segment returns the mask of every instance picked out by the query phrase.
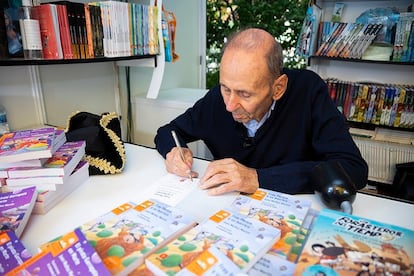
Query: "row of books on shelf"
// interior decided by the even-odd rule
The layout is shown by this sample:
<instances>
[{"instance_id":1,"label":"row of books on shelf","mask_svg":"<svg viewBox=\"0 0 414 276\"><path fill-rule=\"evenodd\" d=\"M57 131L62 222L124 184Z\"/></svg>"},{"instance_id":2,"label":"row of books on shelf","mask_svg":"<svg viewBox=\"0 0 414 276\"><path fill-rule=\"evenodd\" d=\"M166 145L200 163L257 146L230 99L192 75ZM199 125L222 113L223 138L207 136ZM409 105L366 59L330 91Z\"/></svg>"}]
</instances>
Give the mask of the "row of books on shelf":
<instances>
[{"instance_id":1,"label":"row of books on shelf","mask_svg":"<svg viewBox=\"0 0 414 276\"><path fill-rule=\"evenodd\" d=\"M318 24L317 34L314 36L316 40L314 49L309 50L311 55L339 58L352 59L368 59L368 52L369 47L376 47L375 56L369 57L374 59L399 62L414 62L414 12L400 12L398 20L393 28L396 31L390 43L378 43L377 36L385 26L379 23L336 22L326 21L315 22L314 24ZM310 41L307 47L313 46Z\"/></svg>"},{"instance_id":2,"label":"row of books on shelf","mask_svg":"<svg viewBox=\"0 0 414 276\"><path fill-rule=\"evenodd\" d=\"M325 80L327 83L329 92L332 99L338 108L344 115L348 121L368 123L376 125L390 126L394 127L411 129L414 128L414 87L410 85L386 84L368 83L352 82L339 80L335 78L330 78Z\"/></svg>"},{"instance_id":3,"label":"row of books on shelf","mask_svg":"<svg viewBox=\"0 0 414 276\"><path fill-rule=\"evenodd\" d=\"M54 206L75 189L89 177L89 164L83 160L86 145L85 141L66 141L66 136L64 130L59 129L52 127L43 127L16 131L4 134L0 139L0 178L2 192L18 192L22 189L32 186L36 188L37 194L34 210L35 213L42 214L46 213Z\"/></svg>"},{"instance_id":4,"label":"row of books on shelf","mask_svg":"<svg viewBox=\"0 0 414 276\"><path fill-rule=\"evenodd\" d=\"M90 3L80 3L68 1L57 1L38 5L32 7L32 16L39 21L42 44L43 59L81 59L101 57L112 57L146 55L155 55L159 53L158 29L158 6L114 1L98 1ZM0 42L8 44L9 53L11 57L22 55L22 47L20 51L11 49L11 39L7 42L6 32L1 32ZM15 26L16 32L20 33L18 18L12 18L12 14L17 14L14 8L5 8L4 12Z\"/></svg>"},{"instance_id":5,"label":"row of books on shelf","mask_svg":"<svg viewBox=\"0 0 414 276\"><path fill-rule=\"evenodd\" d=\"M16 252L16 254L1 254L0 258L9 258L2 267L4 275L14 275L25 272L43 275L49 268L84 275L314 275L319 272L325 275L360 275L365 272L371 275L381 272L385 275L412 275L414 260L414 230L407 229L334 210L322 209L319 213L311 209L311 202L295 196L259 188L253 195L241 194L227 207L211 214L198 224L193 216L178 207L150 198L139 203L127 202L66 232L39 246L39 252L33 255L25 247L13 231L3 232L0 237L1 252ZM71 254L76 257L67 258Z\"/></svg>"}]
</instances>

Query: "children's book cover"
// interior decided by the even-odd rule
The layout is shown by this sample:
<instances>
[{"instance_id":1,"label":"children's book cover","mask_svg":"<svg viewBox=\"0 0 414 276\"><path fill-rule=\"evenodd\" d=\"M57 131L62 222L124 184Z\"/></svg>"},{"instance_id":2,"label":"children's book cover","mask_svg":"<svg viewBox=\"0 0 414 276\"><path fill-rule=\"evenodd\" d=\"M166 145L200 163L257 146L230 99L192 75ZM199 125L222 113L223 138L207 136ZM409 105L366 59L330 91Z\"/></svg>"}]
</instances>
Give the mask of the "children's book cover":
<instances>
[{"instance_id":1,"label":"children's book cover","mask_svg":"<svg viewBox=\"0 0 414 276\"><path fill-rule=\"evenodd\" d=\"M111 275L104 265L101 259L91 245L86 239L80 229L75 229L41 246L41 251L15 269L6 274L7 276L16 275L98 275L102 276Z\"/></svg>"},{"instance_id":2,"label":"children's book cover","mask_svg":"<svg viewBox=\"0 0 414 276\"><path fill-rule=\"evenodd\" d=\"M55 135L55 128L51 127L23 130L7 133L0 137L0 162L4 163L21 161L31 159L47 158L51 157L53 153L52 146Z\"/></svg>"},{"instance_id":3,"label":"children's book cover","mask_svg":"<svg viewBox=\"0 0 414 276\"><path fill-rule=\"evenodd\" d=\"M37 196L37 192L36 187L32 186L9 192L0 193L0 232L7 230L13 230L19 239L31 215Z\"/></svg>"},{"instance_id":4,"label":"children's book cover","mask_svg":"<svg viewBox=\"0 0 414 276\"><path fill-rule=\"evenodd\" d=\"M413 275L414 261L414 231L393 225L383 223L365 218L336 211L327 209L322 209L313 224L302 251L298 258L297 264L294 275Z\"/></svg>"},{"instance_id":5,"label":"children's book cover","mask_svg":"<svg viewBox=\"0 0 414 276\"><path fill-rule=\"evenodd\" d=\"M311 206L311 201L291 195L265 189L260 188L254 193L250 195L241 194L235 199L231 205L232 209L247 217L257 219L278 229L281 231L281 237L272 247L270 251L274 254L286 259L291 250L303 221L305 218Z\"/></svg>"},{"instance_id":6,"label":"children's book cover","mask_svg":"<svg viewBox=\"0 0 414 276\"><path fill-rule=\"evenodd\" d=\"M129 202L119 206L110 212L103 215L82 225L81 229L103 260L103 261L112 274L125 275L144 263L144 257L190 228L194 227L196 223L194 218L181 210L155 200L151 199L137 204Z\"/></svg>"},{"instance_id":7,"label":"children's book cover","mask_svg":"<svg viewBox=\"0 0 414 276\"><path fill-rule=\"evenodd\" d=\"M22 264L24 261L28 260L31 256L30 252L26 248L19 238L15 235L14 231L5 231L0 233L0 275L3 275Z\"/></svg>"},{"instance_id":8,"label":"children's book cover","mask_svg":"<svg viewBox=\"0 0 414 276\"><path fill-rule=\"evenodd\" d=\"M191 269L190 263L195 263L206 271L202 275L211 275L210 272L219 268L223 272L225 268L219 266L228 260L224 258L231 260L231 267L227 267L228 271L232 271L236 265L238 272L245 272L263 255L264 255L280 236L280 230L258 220L246 217L230 210L220 210L198 225L172 241L146 258L146 265L155 275L174 275L180 272L184 268ZM215 259L222 261L220 262L212 262L206 268L207 261ZM214 255L213 247L220 251L220 256ZM201 254L208 250L208 257Z\"/></svg>"}]
</instances>

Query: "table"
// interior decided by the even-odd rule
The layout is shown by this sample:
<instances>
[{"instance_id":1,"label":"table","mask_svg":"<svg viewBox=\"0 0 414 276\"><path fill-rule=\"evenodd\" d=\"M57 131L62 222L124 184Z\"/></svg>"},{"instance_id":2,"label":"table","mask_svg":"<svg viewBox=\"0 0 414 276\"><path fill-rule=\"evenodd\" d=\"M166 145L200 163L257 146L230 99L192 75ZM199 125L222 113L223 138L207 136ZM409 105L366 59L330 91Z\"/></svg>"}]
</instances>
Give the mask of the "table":
<instances>
[{"instance_id":1,"label":"table","mask_svg":"<svg viewBox=\"0 0 414 276\"><path fill-rule=\"evenodd\" d=\"M90 176L88 180L47 213L43 215L32 215L26 226L21 238L30 252L36 253L39 245L67 232L83 223L109 211L121 204L129 201L140 202L146 198L145 189L167 173L165 169L164 160L155 149L142 146L125 143L127 160L124 171L117 175L106 175ZM358 193L353 206L353 214L384 222L401 226L414 230L414 204L406 203L365 194ZM178 205L196 216L199 221L228 204L234 199L237 193L232 193L221 196L207 196L204 191L197 191ZM312 209L319 210L325 206L315 194L298 195L312 200ZM196 159L193 168L201 175L205 171L208 161Z\"/></svg>"}]
</instances>

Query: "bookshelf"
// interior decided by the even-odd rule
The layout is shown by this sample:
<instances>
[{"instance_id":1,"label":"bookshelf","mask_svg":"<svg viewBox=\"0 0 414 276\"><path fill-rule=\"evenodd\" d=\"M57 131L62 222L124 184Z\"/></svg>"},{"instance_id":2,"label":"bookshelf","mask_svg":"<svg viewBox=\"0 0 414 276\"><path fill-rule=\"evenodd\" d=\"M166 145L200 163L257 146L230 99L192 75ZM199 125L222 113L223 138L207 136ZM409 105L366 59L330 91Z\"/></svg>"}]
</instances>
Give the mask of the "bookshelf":
<instances>
[{"instance_id":1,"label":"bookshelf","mask_svg":"<svg viewBox=\"0 0 414 276\"><path fill-rule=\"evenodd\" d=\"M99 111L99 105L95 104L86 108L93 112L99 113L108 110L115 110L119 114L123 115L121 104L123 95L120 92L118 71L120 66L135 66L151 68L152 72L151 83L147 93L156 99L163 77L165 63L164 58L164 45L162 37L161 21L161 11L157 16L158 28L157 34L159 45L159 53L154 55L141 55L110 57L100 57L83 59L27 60L23 58L6 58L0 59L0 69L5 76L0 79L5 81L2 85L5 89L0 94L0 98L4 97L14 110L10 112L12 119L16 124L14 124L15 128L25 128L34 125L55 124L47 120L46 105L45 107L47 86L52 85L59 85L50 82L50 75L55 76L55 72L60 72L59 79L67 79L69 84L78 78L82 79L77 86L86 79L85 92L93 88L98 91L105 89L105 94L109 87L113 87L111 99L109 101L108 94L96 96L105 98L102 102L103 105L111 105L108 107L101 107L104 111ZM22 106L29 107L30 111L34 109L34 115L28 121L24 115L17 111L21 104L16 99L20 96L15 93L24 94L24 102ZM160 11L163 3L162 0L141 0L139 1L133 1L146 5L156 5ZM15 80L6 76L20 74L19 87L13 84ZM85 71L88 77L84 79L79 70ZM115 108L111 108L113 99L114 99ZM13 120L13 114L17 114L16 119ZM13 91L15 86L20 91ZM103 78L111 80L102 82ZM78 87L73 89L78 90L83 88ZM5 83L10 79L12 83ZM28 97L31 103L26 102ZM67 98L72 95L64 95ZM66 119L58 119L62 122ZM86 107L75 107L82 109ZM129 60L131 63L124 63ZM26 92L19 92L24 89ZM82 106L82 104L77 104L77 106ZM86 3L89 1L81 1Z\"/></svg>"},{"instance_id":2,"label":"bookshelf","mask_svg":"<svg viewBox=\"0 0 414 276\"><path fill-rule=\"evenodd\" d=\"M343 81L385 84L405 85L414 86L414 81L413 75L414 71L414 62L401 62L343 58L322 56L318 56L311 54L308 59L308 69L315 71L324 79L333 78ZM355 141L368 164L370 169L369 174L369 180L374 183L391 184L395 173L395 164L410 162L414 161L414 128L406 128L392 127L367 123L355 122L350 121L349 124L352 128L376 131L382 131L384 128L386 133L399 133L405 136L411 137L411 144L401 144L394 141L391 142L386 139L379 141L357 136L353 136ZM405 11L412 4L412 0L405 0L389 1L385 0L375 1L345 0L346 1L323 0L316 0L315 3L320 9L321 15L320 21L331 21L332 16L336 2L340 2L344 3L344 7L341 18L341 22L353 23L358 16L368 9L394 7L400 12Z\"/></svg>"}]
</instances>

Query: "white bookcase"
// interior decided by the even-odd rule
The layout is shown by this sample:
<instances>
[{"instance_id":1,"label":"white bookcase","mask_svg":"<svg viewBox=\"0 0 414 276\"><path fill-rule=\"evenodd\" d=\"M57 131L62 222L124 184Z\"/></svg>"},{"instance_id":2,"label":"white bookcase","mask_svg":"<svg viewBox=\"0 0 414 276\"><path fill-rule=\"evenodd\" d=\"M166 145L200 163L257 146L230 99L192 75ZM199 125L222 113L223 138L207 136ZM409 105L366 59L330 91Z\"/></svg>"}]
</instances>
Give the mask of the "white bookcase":
<instances>
[{"instance_id":1,"label":"white bookcase","mask_svg":"<svg viewBox=\"0 0 414 276\"><path fill-rule=\"evenodd\" d=\"M376 62L346 59L331 59L324 57L310 57L308 61L308 68L316 72L323 78L336 78L343 81L362 82L371 82L397 84L414 85L414 63ZM402 144L386 141L373 141L366 138L354 137L355 141L369 165L369 180L391 184L395 173L395 163L414 162L414 145ZM359 15L368 9L394 7L401 11L406 11L407 7L414 3L410 0L384 1L370 1L348 0L343 1L325 0L319 0L315 3L322 9L321 21L331 21L334 6L336 2L340 2L344 3L344 7L341 22L354 22ZM408 133L408 136L412 136L414 130L402 130Z\"/></svg>"}]
</instances>

